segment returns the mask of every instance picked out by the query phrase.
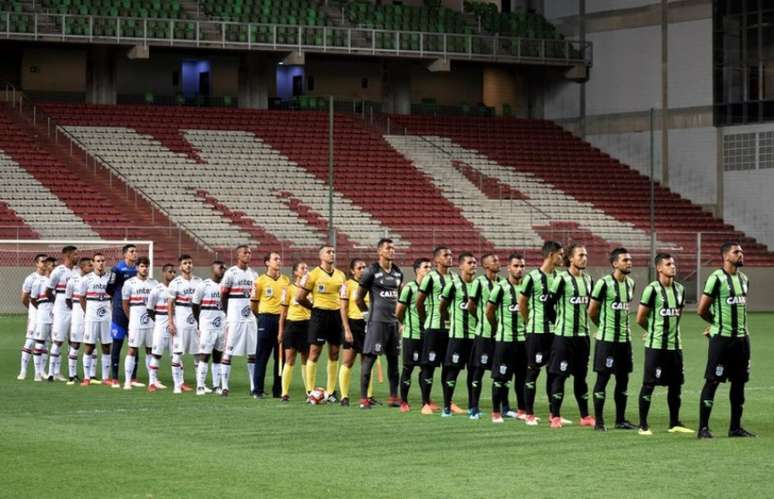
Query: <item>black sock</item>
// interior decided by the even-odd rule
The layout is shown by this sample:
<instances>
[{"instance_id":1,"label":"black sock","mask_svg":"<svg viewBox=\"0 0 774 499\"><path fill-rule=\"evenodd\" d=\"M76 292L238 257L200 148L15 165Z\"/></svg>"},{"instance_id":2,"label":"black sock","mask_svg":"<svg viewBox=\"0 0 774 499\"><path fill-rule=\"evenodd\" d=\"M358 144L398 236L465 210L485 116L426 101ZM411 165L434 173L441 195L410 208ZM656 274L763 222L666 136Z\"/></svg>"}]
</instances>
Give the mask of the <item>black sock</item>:
<instances>
[{"instance_id":1,"label":"black sock","mask_svg":"<svg viewBox=\"0 0 774 499\"><path fill-rule=\"evenodd\" d=\"M564 395L564 388L566 376L560 375L553 375L552 377L550 407L552 416L559 418Z\"/></svg>"},{"instance_id":2,"label":"black sock","mask_svg":"<svg viewBox=\"0 0 774 499\"><path fill-rule=\"evenodd\" d=\"M470 402L469 401L469 406L479 409L480 398L482 389L483 377L485 371L484 367L479 366L473 369L472 398Z\"/></svg>"},{"instance_id":3,"label":"black sock","mask_svg":"<svg viewBox=\"0 0 774 499\"><path fill-rule=\"evenodd\" d=\"M499 381L493 381L492 388L492 412L501 412L502 394L502 389L503 383Z\"/></svg>"},{"instance_id":4,"label":"black sock","mask_svg":"<svg viewBox=\"0 0 774 499\"><path fill-rule=\"evenodd\" d=\"M397 355L387 355L387 369L390 397L396 398L398 396L399 374L399 359Z\"/></svg>"},{"instance_id":5,"label":"black sock","mask_svg":"<svg viewBox=\"0 0 774 499\"><path fill-rule=\"evenodd\" d=\"M422 401L422 405L430 404L431 399L431 394L433 382L434 372L435 368L432 366L422 366L420 373L420 388Z\"/></svg>"},{"instance_id":6,"label":"black sock","mask_svg":"<svg viewBox=\"0 0 774 499\"><path fill-rule=\"evenodd\" d=\"M640 428L646 429L649 427L647 419L651 403L652 396L655 387L651 384L643 384L639 396L639 408Z\"/></svg>"},{"instance_id":7,"label":"black sock","mask_svg":"<svg viewBox=\"0 0 774 499\"><path fill-rule=\"evenodd\" d=\"M123 346L124 340L123 338L119 339L113 339L110 352L111 356L111 379L115 380L119 379L119 371L121 356L121 351Z\"/></svg>"},{"instance_id":8,"label":"black sock","mask_svg":"<svg viewBox=\"0 0 774 499\"><path fill-rule=\"evenodd\" d=\"M375 364L377 356L373 355L364 354L363 357L361 367L361 382L360 386L361 390L361 399L368 399L368 388L371 376L373 365Z\"/></svg>"},{"instance_id":9,"label":"black sock","mask_svg":"<svg viewBox=\"0 0 774 499\"><path fill-rule=\"evenodd\" d=\"M574 376L574 393L576 401L578 405L581 418L585 418L589 415L588 408L588 387L584 372L584 376Z\"/></svg>"},{"instance_id":10,"label":"black sock","mask_svg":"<svg viewBox=\"0 0 774 499\"><path fill-rule=\"evenodd\" d=\"M708 424L711 412L714 402L715 394L718 386L718 382L706 380L700 396L700 420L699 424L700 428L708 428Z\"/></svg>"},{"instance_id":11,"label":"black sock","mask_svg":"<svg viewBox=\"0 0 774 499\"><path fill-rule=\"evenodd\" d=\"M744 382L731 382L729 396L731 407L731 411L730 430L736 430L741 428L741 419L743 411L743 405L745 400L744 391Z\"/></svg>"},{"instance_id":12,"label":"black sock","mask_svg":"<svg viewBox=\"0 0 774 499\"><path fill-rule=\"evenodd\" d=\"M681 404L681 384L676 384L669 387L667 397L670 421L670 428L678 425L680 421L679 415Z\"/></svg>"},{"instance_id":13,"label":"black sock","mask_svg":"<svg viewBox=\"0 0 774 499\"><path fill-rule=\"evenodd\" d=\"M595 417L597 424L604 424L604 409L606 394L606 388L610 378L610 373L598 373L593 395L594 399L594 403Z\"/></svg>"},{"instance_id":14,"label":"black sock","mask_svg":"<svg viewBox=\"0 0 774 499\"><path fill-rule=\"evenodd\" d=\"M625 421L625 415L628 396L627 390L628 386L629 376L627 372L626 374L621 374L616 376L616 383L614 393L614 397L616 408L616 424Z\"/></svg>"},{"instance_id":15,"label":"black sock","mask_svg":"<svg viewBox=\"0 0 774 499\"><path fill-rule=\"evenodd\" d=\"M525 397L525 407L528 415L534 415L534 404L536 393L536 383L540 372L538 368L533 369L528 369L527 372L524 389Z\"/></svg>"},{"instance_id":16,"label":"black sock","mask_svg":"<svg viewBox=\"0 0 774 499\"><path fill-rule=\"evenodd\" d=\"M510 382L502 382L501 394L500 399L502 409L501 413L510 410L509 395L510 386Z\"/></svg>"},{"instance_id":17,"label":"black sock","mask_svg":"<svg viewBox=\"0 0 774 499\"><path fill-rule=\"evenodd\" d=\"M400 396L402 402L408 402L408 395L411 384L411 378L413 370L413 366L404 366L401 374L400 383Z\"/></svg>"},{"instance_id":18,"label":"black sock","mask_svg":"<svg viewBox=\"0 0 774 499\"><path fill-rule=\"evenodd\" d=\"M474 383L475 383L473 367L471 365L466 372L466 385L467 389L468 409L474 407Z\"/></svg>"},{"instance_id":19,"label":"black sock","mask_svg":"<svg viewBox=\"0 0 774 499\"><path fill-rule=\"evenodd\" d=\"M525 383L526 381L526 369L517 367L515 370L514 379L514 390L516 395L517 409L522 411L526 411Z\"/></svg>"},{"instance_id":20,"label":"black sock","mask_svg":"<svg viewBox=\"0 0 774 499\"><path fill-rule=\"evenodd\" d=\"M445 376L443 380L443 386L444 410L450 410L457 379L459 372L458 368L449 367L446 371Z\"/></svg>"},{"instance_id":21,"label":"black sock","mask_svg":"<svg viewBox=\"0 0 774 499\"><path fill-rule=\"evenodd\" d=\"M545 386L547 401L549 405L549 413L551 409L553 386L554 380L557 376L549 371L548 367L546 367L546 384Z\"/></svg>"}]
</instances>

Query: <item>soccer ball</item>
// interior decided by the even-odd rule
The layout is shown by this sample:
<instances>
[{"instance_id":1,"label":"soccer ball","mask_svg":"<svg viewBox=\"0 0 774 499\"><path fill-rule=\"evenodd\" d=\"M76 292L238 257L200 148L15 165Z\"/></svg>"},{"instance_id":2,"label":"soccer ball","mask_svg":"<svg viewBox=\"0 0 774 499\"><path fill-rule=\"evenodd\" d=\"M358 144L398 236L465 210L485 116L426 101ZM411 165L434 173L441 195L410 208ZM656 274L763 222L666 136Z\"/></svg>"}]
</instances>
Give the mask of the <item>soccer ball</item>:
<instances>
[{"instance_id":1,"label":"soccer ball","mask_svg":"<svg viewBox=\"0 0 774 499\"><path fill-rule=\"evenodd\" d=\"M315 405L319 405L324 403L326 399L324 389L325 388L317 387L309 393L308 399L310 404Z\"/></svg>"}]
</instances>

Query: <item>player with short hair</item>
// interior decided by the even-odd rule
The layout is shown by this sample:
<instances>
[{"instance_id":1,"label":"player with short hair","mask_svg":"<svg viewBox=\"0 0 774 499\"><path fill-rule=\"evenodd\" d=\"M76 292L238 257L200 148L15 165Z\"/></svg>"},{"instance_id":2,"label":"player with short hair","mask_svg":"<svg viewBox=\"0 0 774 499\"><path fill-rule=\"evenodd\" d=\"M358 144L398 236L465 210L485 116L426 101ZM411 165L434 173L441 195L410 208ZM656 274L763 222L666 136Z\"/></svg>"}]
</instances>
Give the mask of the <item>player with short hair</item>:
<instances>
[{"instance_id":1,"label":"player with short hair","mask_svg":"<svg viewBox=\"0 0 774 499\"><path fill-rule=\"evenodd\" d=\"M47 378L45 370L47 350L47 344L51 339L51 333L53 318L53 304L49 297L48 288L50 281L50 276L55 263L56 259L48 256L45 260L44 274L34 281L30 295L32 304L36 309L36 324L34 332L34 336L35 346L33 352L33 361L35 369L35 374L34 381L39 382ZM54 381L52 377L49 381Z\"/></svg>"},{"instance_id":2,"label":"player with short hair","mask_svg":"<svg viewBox=\"0 0 774 499\"><path fill-rule=\"evenodd\" d=\"M398 394L400 342L397 318L395 314L397 302L403 279L403 273L394 262L395 249L394 242L388 238L382 238L377 243L378 260L370 265L361 277L356 299L357 305L366 316L366 332L363 347L363 358L360 388L361 394L360 409L369 409L374 405L368 394L373 367L379 355L386 355L389 392L388 407L400 407ZM371 297L370 309L365 300L366 294Z\"/></svg>"},{"instance_id":3,"label":"player with short hair","mask_svg":"<svg viewBox=\"0 0 774 499\"><path fill-rule=\"evenodd\" d=\"M595 414L595 430L603 432L607 431L604 421L604 407L606 395L606 388L611 376L615 374L616 382L614 390L614 397L616 409L615 429L636 429L625 417L629 376L633 369L630 318L629 314L630 304L634 297L635 282L629 277L632 267L632 257L626 248L618 247L609 254L609 261L613 269L611 273L597 280L592 291L588 314L592 322L597 325L594 359L594 369L597 374L597 379L593 391Z\"/></svg>"},{"instance_id":4,"label":"player with short hair","mask_svg":"<svg viewBox=\"0 0 774 499\"><path fill-rule=\"evenodd\" d=\"M35 270L25 278L22 285L21 298L22 305L28 310L25 337L25 341L21 350L21 359L20 370L17 379L21 381L25 379L30 358L33 356L33 350L35 345L34 336L35 328L37 323L36 314L36 308L31 301L32 288L35 284L35 281L41 278L45 272L47 254L36 254L33 259Z\"/></svg>"},{"instance_id":5,"label":"player with short hair","mask_svg":"<svg viewBox=\"0 0 774 499\"><path fill-rule=\"evenodd\" d=\"M459 274L448 279L440 297L440 313L444 318L448 316L450 324L449 337L444 364L446 368L446 375L443 380L443 390L444 404L441 416L446 417L465 412L453 403L453 396L456 385L457 378L461 370L469 366L476 326L476 310L475 303L472 299L473 284L477 267L477 261L471 252L462 252L458 258L458 264ZM472 377L469 372L467 378L468 397L469 403L472 399ZM468 412L470 419L479 419L479 414L469 408Z\"/></svg>"},{"instance_id":6,"label":"player with short hair","mask_svg":"<svg viewBox=\"0 0 774 499\"><path fill-rule=\"evenodd\" d=\"M328 353L327 380L325 395L326 401L336 403L335 391L339 360L339 350L342 340L342 327L340 313L340 300L339 295L340 289L346 280L344 273L335 268L335 249L329 245L322 245L319 249L320 264L305 276L296 297L298 303L312 310L308 332L310 350L306 366L308 386L315 387L316 380L317 364L323 345L327 342L329 347ZM308 299L311 293L312 300Z\"/></svg>"},{"instance_id":7,"label":"player with short hair","mask_svg":"<svg viewBox=\"0 0 774 499\"><path fill-rule=\"evenodd\" d=\"M521 253L512 253L508 259L508 277L497 284L490 293L486 309L486 317L495 333L494 354L491 371L493 383L492 390L492 410L491 419L493 423L503 423L503 417L526 419L524 386L526 377L526 371L525 322L520 320L518 304L522 286L522 278L525 267L525 260ZM517 413L510 410L508 399L509 386L514 377L517 400Z\"/></svg>"},{"instance_id":8,"label":"player with short hair","mask_svg":"<svg viewBox=\"0 0 774 499\"><path fill-rule=\"evenodd\" d=\"M49 301L53 303L53 320L51 334L51 350L49 356L49 368L48 377L49 381L67 381L61 374L61 360L60 353L62 346L69 335L71 315L71 310L67 305L65 296L67 284L71 277L73 269L78 259L77 248L69 244L62 249L62 263L52 271L49 282L47 292Z\"/></svg>"},{"instance_id":9,"label":"player with short hair","mask_svg":"<svg viewBox=\"0 0 774 499\"><path fill-rule=\"evenodd\" d=\"M110 376L111 359L110 355L112 340L110 328L111 304L111 298L107 291L110 276L105 268L106 259L104 255L96 252L93 256L94 271L82 278L80 293L80 303L85 312L83 341L84 345L83 366L84 377L80 386L87 386L91 384L107 384ZM92 356L97 342L100 343L102 354L102 382L92 378L92 365L95 360Z\"/></svg>"},{"instance_id":10,"label":"player with short hair","mask_svg":"<svg viewBox=\"0 0 774 499\"><path fill-rule=\"evenodd\" d=\"M200 333L199 340L197 376L196 396L204 395L211 391L206 386L209 360L211 355L213 359L213 386L216 391L222 391L219 386L220 370L220 363L225 346L224 328L225 324L225 315L222 310L222 305L220 284L225 272L224 262L216 260L211 263L211 276L201 282L196 289L192 299L193 313L198 324Z\"/></svg>"},{"instance_id":11,"label":"player with short hair","mask_svg":"<svg viewBox=\"0 0 774 499\"><path fill-rule=\"evenodd\" d=\"M159 381L158 376L159 362L163 354L168 351L171 355L173 349L172 340L168 331L168 311L167 300L168 288L177 273L174 265L168 263L162 266L162 281L157 283L148 296L146 303L147 314L153 322L153 338L151 352L151 356L148 367L149 371L149 382L147 390L152 393L160 389L164 389L167 387Z\"/></svg>"},{"instance_id":12,"label":"player with short hair","mask_svg":"<svg viewBox=\"0 0 774 499\"><path fill-rule=\"evenodd\" d=\"M77 377L78 362L78 354L80 346L83 341L84 329L84 309L81 307L80 300L81 295L80 290L83 277L89 274L93 271L93 265L91 257L81 257L78 263L78 268L73 270L70 278L67 283L65 291L65 299L66 305L71 311L71 317L69 335L68 340L69 344L68 367L68 385L74 385L81 380ZM95 373L91 375L94 377Z\"/></svg>"},{"instance_id":13,"label":"player with short hair","mask_svg":"<svg viewBox=\"0 0 774 499\"><path fill-rule=\"evenodd\" d=\"M421 415L431 415L436 408L431 399L431 395L435 368L444 363L449 338L448 323L441 317L440 308L440 296L449 279L449 269L452 265L453 257L451 249L447 246L442 245L433 249L433 260L435 268L426 274L419 287L417 299L417 308L420 321L424 326L424 333L422 345L422 368L420 380L420 385L422 397ZM446 372L446 367L442 366L441 378L445 380Z\"/></svg>"},{"instance_id":14,"label":"player with short hair","mask_svg":"<svg viewBox=\"0 0 774 499\"><path fill-rule=\"evenodd\" d=\"M284 351L284 362L282 376L282 394L281 399L283 403L289 402L289 391L292 380L292 375L297 353L301 355L302 366L301 372L306 394L315 388L310 387L306 379L305 369L308 353L308 327L311 314L310 310L302 306L295 300L302 281L308 270L308 265L302 261L297 261L292 266L294 281L288 288L284 290L281 299L281 313L280 317L278 339L282 344Z\"/></svg>"},{"instance_id":15,"label":"player with short hair","mask_svg":"<svg viewBox=\"0 0 774 499\"><path fill-rule=\"evenodd\" d=\"M484 373L491 368L494 351L494 340L491 323L486 319L486 310L489 297L492 291L502 279L498 276L500 269L499 257L492 253L487 253L481 256L481 264L485 272L474 279L471 297L475 304L477 320L470 361L471 371L471 400L469 400L469 412L479 417L480 412L479 405Z\"/></svg>"},{"instance_id":16,"label":"player with short hair","mask_svg":"<svg viewBox=\"0 0 774 499\"><path fill-rule=\"evenodd\" d=\"M697 311L698 315L710 325L706 333L709 337L708 357L705 373L705 383L700 396L700 418L698 438L713 438L709 426L709 420L717 388L720 382L730 381L729 399L732 407L728 437L756 437L754 433L748 431L741 426L741 421L745 399L744 388L749 379L750 371L750 344L748 322L747 297L749 290L749 279L740 269L744 264L744 251L738 241L727 241L721 245L722 267L711 274L707 279Z\"/></svg>"},{"instance_id":17,"label":"player with short hair","mask_svg":"<svg viewBox=\"0 0 774 499\"><path fill-rule=\"evenodd\" d=\"M341 392L341 406L350 406L349 396L350 392L351 370L358 355L361 355L361 367L364 359L363 352L366 324L363 313L358 306L356 301L360 280L366 268L366 264L364 260L355 257L349 264L350 277L342 286L340 292L340 313L344 332L343 351L339 373L339 384ZM369 386L368 398L372 398L372 382ZM368 304L370 300L367 294L365 299Z\"/></svg>"},{"instance_id":18,"label":"player with short hair","mask_svg":"<svg viewBox=\"0 0 774 499\"><path fill-rule=\"evenodd\" d=\"M647 419L653 393L656 385L668 386L669 433L692 433L693 431L685 427L679 417L681 401L681 387L684 383L683 362L680 322L685 303L685 288L675 280L677 269L674 258L669 253L658 253L654 259L658 278L644 288L637 314L637 322L645 331L645 358L643 382L639 397L640 435L652 435Z\"/></svg>"},{"instance_id":19,"label":"player with short hair","mask_svg":"<svg viewBox=\"0 0 774 499\"><path fill-rule=\"evenodd\" d=\"M114 388L120 388L119 375L121 352L128 329L129 319L124 311L122 303L122 288L125 282L137 274L136 262L138 257L136 245L130 243L122 246L122 260L118 261L110 270L107 291L112 298L112 314L110 326L110 332L112 337L111 352L111 377L107 382ZM145 386L137 381L137 370L136 365L132 375L132 385L138 387Z\"/></svg>"},{"instance_id":20,"label":"player with short hair","mask_svg":"<svg viewBox=\"0 0 774 499\"><path fill-rule=\"evenodd\" d=\"M147 257L139 257L136 262L137 274L126 281L122 287L122 305L125 315L129 317L128 328L128 351L125 359L124 372L125 378L123 390L131 390L133 386L133 381L139 348L145 347L145 356L146 368L150 375L150 363L153 340L154 323L147 312L147 301L151 291L159 284L156 280L149 278L150 262Z\"/></svg>"},{"instance_id":21,"label":"player with short hair","mask_svg":"<svg viewBox=\"0 0 774 499\"><path fill-rule=\"evenodd\" d=\"M414 367L418 367L421 369L423 325L419 318L417 303L419 291L419 286L424 278L432 269L432 261L427 258L419 258L414 261L413 266L415 274L415 280L408 283L402 288L396 307L395 317L401 322L402 335L403 368L400 380L400 390L401 402L400 409L402 413L409 412L408 395L411 384L411 378Z\"/></svg>"},{"instance_id":22,"label":"player with short hair","mask_svg":"<svg viewBox=\"0 0 774 499\"><path fill-rule=\"evenodd\" d=\"M199 349L199 338L197 325L192 309L192 299L196 289L203 280L193 274L193 264L192 257L186 253L179 256L179 274L169 285L167 293L168 319L168 331L173 340L172 359L171 363L174 386L173 393L178 394L193 390L184 381L183 354L197 354Z\"/></svg>"},{"instance_id":23,"label":"player with short hair","mask_svg":"<svg viewBox=\"0 0 774 499\"><path fill-rule=\"evenodd\" d=\"M282 260L279 253L272 251L265 255L264 260L266 272L257 278L254 285L254 295L252 301L253 312L257 317L257 341L253 397L257 399L264 397L264 387L266 371L269 359L273 352L274 359L272 385L272 397L281 398L281 381L279 369L280 346L278 340L278 328L281 309L280 304L282 293L290 284L289 278L281 273Z\"/></svg>"},{"instance_id":24,"label":"player with short hair","mask_svg":"<svg viewBox=\"0 0 774 499\"><path fill-rule=\"evenodd\" d=\"M579 409L581 426L595 427L595 421L588 411L588 386L586 380L590 351L590 342L587 310L592 289L592 279L585 271L588 260L587 250L582 244L572 243L565 250L565 271L560 272L552 284L550 289L556 308L556 318L549 370L554 376L551 388L551 428L559 428L571 422L562 418L560 413L564 395L565 380L572 374L574 382L574 393Z\"/></svg>"},{"instance_id":25,"label":"player with short hair","mask_svg":"<svg viewBox=\"0 0 774 499\"><path fill-rule=\"evenodd\" d=\"M536 426L539 420L534 414L534 405L537 381L541 368L548 365L550 358L553 334L554 310L550 290L558 274L556 269L563 264L563 249L560 243L553 241L547 241L543 244L542 251L543 261L540 267L529 272L525 277L519 298L519 310L522 318L526 323L527 377L525 383L526 424L530 426ZM551 397L550 392L554 376L547 368L546 391L550 403Z\"/></svg>"},{"instance_id":26,"label":"player with short hair","mask_svg":"<svg viewBox=\"0 0 774 499\"><path fill-rule=\"evenodd\" d=\"M225 272L221 285L221 294L222 306L227 318L225 349L221 364L221 392L224 397L229 395L229 383L231 371L231 359L235 356L247 356L247 368L251 394L254 390L254 382L255 354L257 346L257 324L251 308L250 301L254 293L254 285L257 275L249 266L253 254L248 245L240 245L235 249L237 262Z\"/></svg>"}]
</instances>

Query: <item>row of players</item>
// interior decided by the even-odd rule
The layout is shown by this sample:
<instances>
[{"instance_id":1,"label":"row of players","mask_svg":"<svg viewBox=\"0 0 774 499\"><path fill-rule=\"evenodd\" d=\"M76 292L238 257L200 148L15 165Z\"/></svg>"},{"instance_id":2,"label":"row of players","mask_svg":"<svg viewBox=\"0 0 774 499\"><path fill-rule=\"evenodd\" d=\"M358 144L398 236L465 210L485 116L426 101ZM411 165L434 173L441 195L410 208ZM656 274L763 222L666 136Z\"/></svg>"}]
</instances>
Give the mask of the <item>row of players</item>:
<instances>
[{"instance_id":1,"label":"row of players","mask_svg":"<svg viewBox=\"0 0 774 499\"><path fill-rule=\"evenodd\" d=\"M394 245L386 238L378 243L378 261L367 267L361 259L351 262L349 280L334 266L335 250L327 245L320 249L320 265L309 272L303 261L293 264L294 282L281 275L279 254L266 256L267 273L259 277L248 267L252 255L248 246L237 247L237 264L226 272L222 262L213 262L210 278L203 281L193 276L190 256L180 257L178 278L172 265L163 266L163 284L149 280L147 259L137 260L138 275L128 280L122 292L124 309L129 317L129 351L125 360L125 389L131 389L137 350L146 347L151 390L159 389L158 362L165 351L171 351L175 393L183 392L182 354L197 354L197 394L205 394L209 356L213 356L213 385L227 395L231 357L248 354L248 370L255 370L256 357L264 372L250 373L251 392L261 398L266 364L278 339L285 362L273 389L287 402L296 355L301 353L306 392L315 388L316 366L324 343L329 343L327 398L333 402L338 377L344 406L349 404L350 369L361 353L361 408L371 408L371 371L379 355L386 353L390 388L389 405L409 411L408 398L413 368L421 368L422 414L432 414L435 409L430 397L435 368L443 365L443 416L464 412L452 402L458 374L467 367L469 417L477 420L484 372L492 371L492 422L502 422L503 416L520 418L533 427L540 420L534 415L535 385L542 367L546 366L551 428L571 423L560 415L566 379L572 376L582 425L606 431L603 416L607 382L615 375L616 429L636 428L625 419L629 373L633 366L629 309L636 287L630 276L632 261L627 250L619 247L609 254L612 272L594 283L585 271L588 256L583 245L562 246L550 241L543 246L544 263L524 276L525 260L519 253L509 256L506 279L499 278L500 262L494 253L481 256L484 274L476 277L477 259L467 251L458 256L459 273L451 274L452 252L448 247L437 247L432 258L414 262L416 281L404 284L402 271L393 263ZM26 280L23 296L33 296L30 317L37 317L30 331L35 343L36 379L43 379L45 343L52 334L50 377L58 373L56 357L65 338L57 324L57 310L73 310L70 325L70 383L74 383L79 343L84 342L84 385L93 378L92 353L97 342L103 347L103 381L114 384L106 377L110 339L105 322L109 274L104 271L104 255L80 260L80 276L62 280L75 261L74 247L63 250L64 263L46 277L52 258L38 257L39 269ZM743 265L743 250L737 243L725 243L721 249L724 266L709 277L697 313L710 324L706 332L711 341L701 405L699 437L710 437L709 416L718 382L731 380L731 436L752 436L740 426L745 384L749 377L749 344L746 303L748 279L738 268ZM679 421L680 393L683 377L680 319L685 303L684 287L675 281L676 267L673 256L658 254L655 263L659 278L644 288L635 320L645 331L645 371L640 397L640 434L652 435L647 419L654 386L667 385L671 432L691 432ZM597 376L593 394L595 417L589 414L586 378L590 354L589 321L597 324L594 365ZM518 409L512 412L507 395L514 381ZM402 335L403 373L397 373ZM343 342L344 360L339 370L338 354Z\"/></svg>"}]
</instances>

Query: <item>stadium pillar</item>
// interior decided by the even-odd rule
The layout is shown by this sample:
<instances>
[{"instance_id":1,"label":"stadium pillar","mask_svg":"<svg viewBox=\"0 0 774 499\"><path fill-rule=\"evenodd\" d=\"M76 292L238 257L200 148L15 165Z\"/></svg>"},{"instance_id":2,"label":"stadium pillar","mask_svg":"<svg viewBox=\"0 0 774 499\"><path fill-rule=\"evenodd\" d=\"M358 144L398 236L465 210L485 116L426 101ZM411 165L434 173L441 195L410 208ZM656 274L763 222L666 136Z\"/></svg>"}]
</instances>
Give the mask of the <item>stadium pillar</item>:
<instances>
[{"instance_id":1,"label":"stadium pillar","mask_svg":"<svg viewBox=\"0 0 774 499\"><path fill-rule=\"evenodd\" d=\"M406 63L386 63L383 75L383 96L384 110L387 113L402 114L410 114L411 110L411 81L410 68Z\"/></svg>"},{"instance_id":2,"label":"stadium pillar","mask_svg":"<svg viewBox=\"0 0 774 499\"><path fill-rule=\"evenodd\" d=\"M116 104L116 62L118 55L114 47L99 45L94 45L89 48L87 59L86 73L86 102L92 104Z\"/></svg>"},{"instance_id":3,"label":"stadium pillar","mask_svg":"<svg viewBox=\"0 0 774 499\"><path fill-rule=\"evenodd\" d=\"M241 56L239 75L239 107L243 108L264 109L268 109L268 99L273 87L272 85L276 80L276 64L272 58L258 54L250 53L246 53Z\"/></svg>"},{"instance_id":4,"label":"stadium pillar","mask_svg":"<svg viewBox=\"0 0 774 499\"><path fill-rule=\"evenodd\" d=\"M586 79L580 82L579 97L579 136L584 140L586 136ZM586 5L585 0L578 0L578 22L579 30L578 37L581 44L586 43Z\"/></svg>"},{"instance_id":5,"label":"stadium pillar","mask_svg":"<svg viewBox=\"0 0 774 499\"><path fill-rule=\"evenodd\" d=\"M669 112L668 89L668 0L661 0L661 92L662 96L661 127L661 181L664 186L669 187Z\"/></svg>"}]
</instances>

